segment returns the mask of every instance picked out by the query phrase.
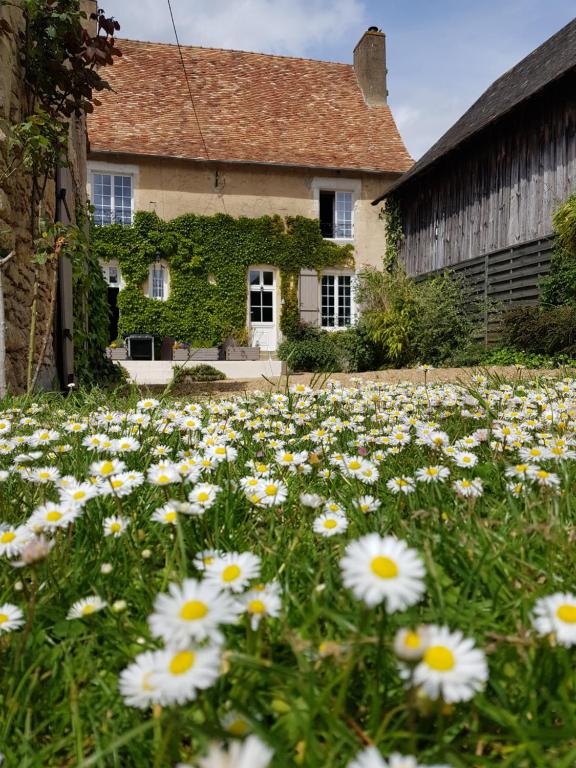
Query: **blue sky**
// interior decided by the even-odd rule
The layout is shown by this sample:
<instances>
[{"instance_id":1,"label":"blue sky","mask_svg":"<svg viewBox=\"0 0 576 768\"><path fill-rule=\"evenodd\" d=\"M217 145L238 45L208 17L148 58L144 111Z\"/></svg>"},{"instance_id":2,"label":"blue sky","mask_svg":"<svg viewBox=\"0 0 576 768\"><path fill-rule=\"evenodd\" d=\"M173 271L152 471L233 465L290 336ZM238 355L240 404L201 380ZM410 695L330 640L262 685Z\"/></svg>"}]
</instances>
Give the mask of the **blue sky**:
<instances>
[{"instance_id":1,"label":"blue sky","mask_svg":"<svg viewBox=\"0 0 576 768\"><path fill-rule=\"evenodd\" d=\"M484 0L480 2L449 0L209 0L171 0L181 42L187 44L239 49L351 62L353 48L364 30L372 24L381 28L387 36L388 83L391 107L409 151L417 158L432 145L477 98L489 84L573 18L576 6L573 0ZM116 16L122 25L122 34L126 37L164 42L174 42L166 0L102 0L107 13Z\"/></svg>"}]
</instances>

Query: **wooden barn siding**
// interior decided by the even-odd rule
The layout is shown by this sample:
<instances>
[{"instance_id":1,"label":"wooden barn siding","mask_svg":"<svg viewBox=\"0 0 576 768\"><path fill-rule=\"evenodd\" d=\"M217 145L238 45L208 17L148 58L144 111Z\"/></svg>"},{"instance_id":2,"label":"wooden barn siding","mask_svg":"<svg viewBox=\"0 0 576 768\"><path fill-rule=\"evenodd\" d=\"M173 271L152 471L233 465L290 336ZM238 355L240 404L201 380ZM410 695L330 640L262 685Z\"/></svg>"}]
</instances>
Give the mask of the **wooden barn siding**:
<instances>
[{"instance_id":1,"label":"wooden barn siding","mask_svg":"<svg viewBox=\"0 0 576 768\"><path fill-rule=\"evenodd\" d=\"M540 280L549 273L554 239L548 237L538 239L489 253L453 265L449 267L418 275L416 279L418 282L449 271L464 277L472 295L484 308L481 337L488 344L497 343L499 336L500 316L503 310L515 305L534 305L539 302Z\"/></svg>"},{"instance_id":2,"label":"wooden barn siding","mask_svg":"<svg viewBox=\"0 0 576 768\"><path fill-rule=\"evenodd\" d=\"M551 235L553 211L576 189L576 78L571 78L561 89L557 86L545 97L531 102L454 152L429 171L407 183L397 194L401 206L405 239L401 247L401 256L409 275L418 275L456 264L481 255Z\"/></svg>"}]
</instances>

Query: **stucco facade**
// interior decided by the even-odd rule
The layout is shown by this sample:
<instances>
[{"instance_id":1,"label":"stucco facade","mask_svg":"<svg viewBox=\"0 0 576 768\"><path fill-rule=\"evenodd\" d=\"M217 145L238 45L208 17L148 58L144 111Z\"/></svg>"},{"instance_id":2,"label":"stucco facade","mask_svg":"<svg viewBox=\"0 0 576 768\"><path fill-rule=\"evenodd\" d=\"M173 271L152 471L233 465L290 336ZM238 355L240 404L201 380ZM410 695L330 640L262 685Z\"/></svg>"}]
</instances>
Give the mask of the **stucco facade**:
<instances>
[{"instance_id":1,"label":"stucco facade","mask_svg":"<svg viewBox=\"0 0 576 768\"><path fill-rule=\"evenodd\" d=\"M266 215L319 217L318 190L322 188L351 189L354 193L353 220L353 241L357 268L365 266L381 267L384 247L383 228L378 212L371 202L378 193L395 179L395 175L312 169L288 168L270 165L258 165L207 163L161 158L144 158L136 156L105 156L93 154L88 165L88 196L92 197L92 172L132 175L133 181L133 210L154 211L165 221L187 213L206 215L226 213L232 216L258 217Z\"/></svg>"}]
</instances>

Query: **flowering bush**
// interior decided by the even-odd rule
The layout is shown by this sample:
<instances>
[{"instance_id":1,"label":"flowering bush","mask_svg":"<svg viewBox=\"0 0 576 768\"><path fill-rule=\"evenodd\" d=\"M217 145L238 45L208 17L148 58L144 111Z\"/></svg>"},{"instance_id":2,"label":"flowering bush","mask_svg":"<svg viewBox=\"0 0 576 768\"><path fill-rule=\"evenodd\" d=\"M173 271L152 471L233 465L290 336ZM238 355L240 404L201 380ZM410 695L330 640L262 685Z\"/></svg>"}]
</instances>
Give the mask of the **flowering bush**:
<instances>
[{"instance_id":1,"label":"flowering bush","mask_svg":"<svg viewBox=\"0 0 576 768\"><path fill-rule=\"evenodd\" d=\"M421 385L360 382L347 388L334 381L318 392L303 384L278 392L210 402L118 401L73 393L65 400L14 401L0 411L0 647L2 651L0 742L7 766L286 766L384 768L491 766L569 768L576 753L576 593L572 488L575 480L576 379L505 383L476 376L470 385L428 385L424 365Z\"/></svg>"}]
</instances>

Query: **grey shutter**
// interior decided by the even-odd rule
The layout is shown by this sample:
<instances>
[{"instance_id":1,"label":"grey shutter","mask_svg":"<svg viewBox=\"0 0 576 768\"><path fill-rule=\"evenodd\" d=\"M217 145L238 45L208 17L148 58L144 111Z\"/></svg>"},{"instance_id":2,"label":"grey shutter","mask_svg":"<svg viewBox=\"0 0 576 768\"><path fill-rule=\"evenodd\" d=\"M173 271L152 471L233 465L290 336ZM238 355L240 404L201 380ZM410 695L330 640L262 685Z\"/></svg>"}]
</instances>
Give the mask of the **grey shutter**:
<instances>
[{"instance_id":1,"label":"grey shutter","mask_svg":"<svg viewBox=\"0 0 576 768\"><path fill-rule=\"evenodd\" d=\"M320 326L319 287L319 278L316 270L306 269L302 269L300 273L299 288L299 296L300 318L302 322L316 327Z\"/></svg>"}]
</instances>

